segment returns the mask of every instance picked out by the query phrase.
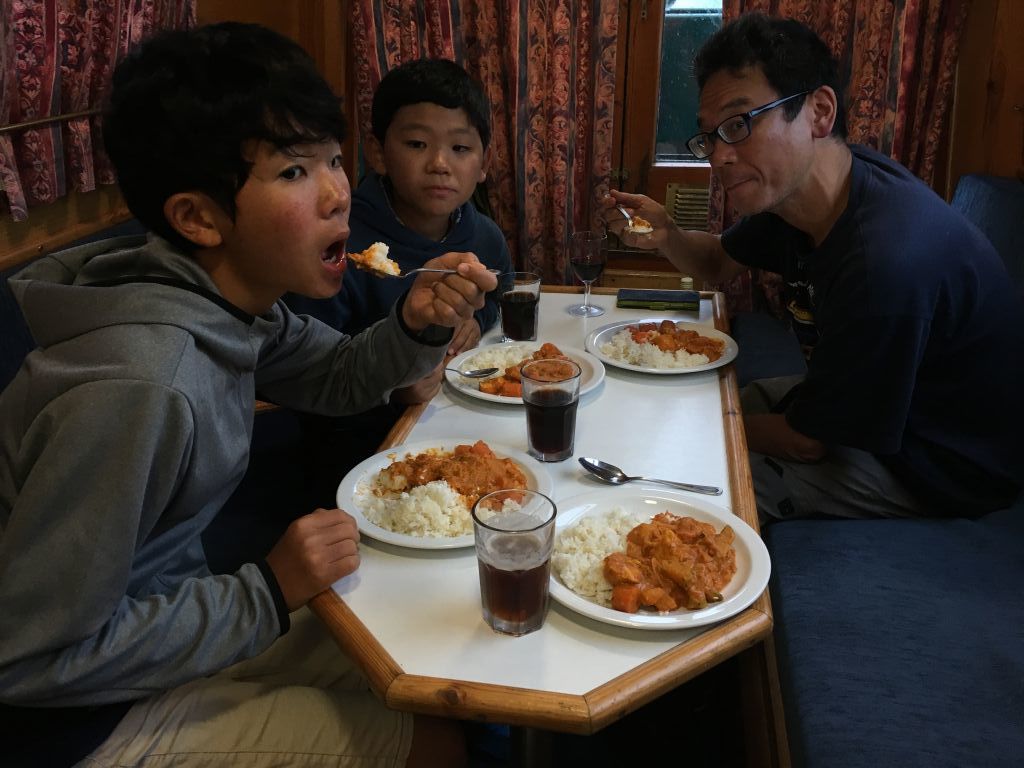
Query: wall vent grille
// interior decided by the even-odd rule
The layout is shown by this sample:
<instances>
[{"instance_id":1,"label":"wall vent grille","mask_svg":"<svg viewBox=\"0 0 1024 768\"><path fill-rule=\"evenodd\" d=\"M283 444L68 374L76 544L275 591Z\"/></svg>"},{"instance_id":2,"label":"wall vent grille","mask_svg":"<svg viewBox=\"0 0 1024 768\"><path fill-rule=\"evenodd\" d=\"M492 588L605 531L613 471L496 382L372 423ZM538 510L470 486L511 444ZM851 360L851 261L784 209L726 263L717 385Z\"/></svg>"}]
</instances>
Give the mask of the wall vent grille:
<instances>
[{"instance_id":1,"label":"wall vent grille","mask_svg":"<svg viewBox=\"0 0 1024 768\"><path fill-rule=\"evenodd\" d=\"M708 230L709 191L707 187L686 186L681 184L669 183L666 190L666 210L678 226L685 229L704 231Z\"/></svg>"}]
</instances>

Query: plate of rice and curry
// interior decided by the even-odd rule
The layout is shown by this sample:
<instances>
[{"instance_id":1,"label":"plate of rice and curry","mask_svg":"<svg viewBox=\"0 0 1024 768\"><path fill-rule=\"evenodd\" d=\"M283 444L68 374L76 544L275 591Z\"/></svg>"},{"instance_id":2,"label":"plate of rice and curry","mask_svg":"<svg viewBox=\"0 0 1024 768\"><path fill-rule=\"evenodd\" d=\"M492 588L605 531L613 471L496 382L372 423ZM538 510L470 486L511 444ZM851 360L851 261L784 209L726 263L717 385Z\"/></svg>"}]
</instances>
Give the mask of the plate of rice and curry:
<instances>
[{"instance_id":1,"label":"plate of rice and curry","mask_svg":"<svg viewBox=\"0 0 1024 768\"><path fill-rule=\"evenodd\" d=\"M738 354L738 345L730 336L711 327L687 321L676 322L663 318L648 318L613 323L594 330L586 339L586 350L606 364L628 370L654 374L678 374L703 372L721 367L733 361Z\"/></svg>"},{"instance_id":2,"label":"plate of rice and curry","mask_svg":"<svg viewBox=\"0 0 1024 768\"><path fill-rule=\"evenodd\" d=\"M344 477L337 490L337 505L356 519L360 533L379 541L414 549L454 549L474 546L471 510L478 498L494 490L509 488L524 488L551 495L553 484L550 476L541 464L524 452L509 447L470 438L411 443L385 450L361 462Z\"/></svg>"},{"instance_id":3,"label":"plate of rice and curry","mask_svg":"<svg viewBox=\"0 0 1024 768\"><path fill-rule=\"evenodd\" d=\"M771 571L769 554L758 533L731 512L704 501L674 491L608 490L586 493L558 502L555 545L551 563L550 596L567 608L603 623L645 630L687 629L722 621L749 607L766 588Z\"/></svg>"},{"instance_id":4,"label":"plate of rice and curry","mask_svg":"<svg viewBox=\"0 0 1024 768\"><path fill-rule=\"evenodd\" d=\"M580 385L580 397L597 387L604 379L605 369L600 360L583 350L537 341L533 342L508 342L486 345L468 350L454 358L448 363L445 375L448 384L460 393L479 399L505 404L522 405L520 369L527 361L545 359L567 359L577 363L581 368ZM492 376L482 379L471 379L459 375L458 371L478 370L485 368L498 368L497 372Z\"/></svg>"}]
</instances>

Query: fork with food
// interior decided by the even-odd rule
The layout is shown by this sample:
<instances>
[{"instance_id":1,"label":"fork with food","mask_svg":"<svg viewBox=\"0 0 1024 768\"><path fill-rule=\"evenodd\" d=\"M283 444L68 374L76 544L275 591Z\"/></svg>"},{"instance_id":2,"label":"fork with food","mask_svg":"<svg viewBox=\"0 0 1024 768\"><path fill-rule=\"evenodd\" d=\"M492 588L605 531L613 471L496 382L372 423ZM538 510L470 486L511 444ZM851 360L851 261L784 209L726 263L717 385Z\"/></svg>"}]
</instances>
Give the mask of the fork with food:
<instances>
[{"instance_id":1,"label":"fork with food","mask_svg":"<svg viewBox=\"0 0 1024 768\"><path fill-rule=\"evenodd\" d=\"M671 221L663 207L657 206L646 197L622 192L612 189L603 199L608 229L619 237L632 236L627 242L631 245L647 248L658 247L658 243L664 239L666 231L671 228Z\"/></svg>"},{"instance_id":2,"label":"fork with food","mask_svg":"<svg viewBox=\"0 0 1024 768\"><path fill-rule=\"evenodd\" d=\"M356 267L370 272L378 277L396 277L403 278L420 273L459 274L456 269L421 267L402 272L398 263L389 258L389 246L381 242L376 242L361 252L348 254L348 258ZM496 275L500 274L500 270L491 268L486 271Z\"/></svg>"}]
</instances>

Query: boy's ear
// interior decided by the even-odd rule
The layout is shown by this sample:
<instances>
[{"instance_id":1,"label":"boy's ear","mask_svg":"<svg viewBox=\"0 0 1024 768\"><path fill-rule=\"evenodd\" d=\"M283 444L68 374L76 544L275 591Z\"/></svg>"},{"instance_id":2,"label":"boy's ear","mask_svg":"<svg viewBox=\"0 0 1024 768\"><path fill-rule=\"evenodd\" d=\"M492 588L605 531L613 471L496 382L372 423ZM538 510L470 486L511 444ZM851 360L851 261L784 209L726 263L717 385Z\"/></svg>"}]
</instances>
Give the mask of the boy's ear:
<instances>
[{"instance_id":1,"label":"boy's ear","mask_svg":"<svg viewBox=\"0 0 1024 768\"><path fill-rule=\"evenodd\" d=\"M181 235L202 248L211 248L220 245L223 241L222 225L225 217L219 206L205 194L198 192L180 192L169 196L164 205L164 215L171 227Z\"/></svg>"},{"instance_id":2,"label":"boy's ear","mask_svg":"<svg viewBox=\"0 0 1024 768\"><path fill-rule=\"evenodd\" d=\"M492 161L492 145L489 145L483 152L482 160L478 183L482 183L486 180L489 167Z\"/></svg>"},{"instance_id":3,"label":"boy's ear","mask_svg":"<svg viewBox=\"0 0 1024 768\"><path fill-rule=\"evenodd\" d=\"M366 137L364 144L364 154L369 164L377 174L383 176L387 174L387 170L384 160L384 149L380 141L372 133Z\"/></svg>"}]
</instances>

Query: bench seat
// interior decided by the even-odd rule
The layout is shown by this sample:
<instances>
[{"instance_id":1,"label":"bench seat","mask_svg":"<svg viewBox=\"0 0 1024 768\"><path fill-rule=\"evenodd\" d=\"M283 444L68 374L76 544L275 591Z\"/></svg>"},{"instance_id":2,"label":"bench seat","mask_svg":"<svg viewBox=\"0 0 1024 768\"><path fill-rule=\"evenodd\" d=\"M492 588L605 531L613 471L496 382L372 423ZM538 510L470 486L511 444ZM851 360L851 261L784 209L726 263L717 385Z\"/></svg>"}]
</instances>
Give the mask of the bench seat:
<instances>
[{"instance_id":1,"label":"bench seat","mask_svg":"<svg viewBox=\"0 0 1024 768\"><path fill-rule=\"evenodd\" d=\"M795 766L839 768L942 768L1020 766L1024 745L1024 497L1013 506L978 519L852 520L807 520L770 524L763 533L774 563L771 584L776 648L790 748Z\"/></svg>"}]
</instances>

